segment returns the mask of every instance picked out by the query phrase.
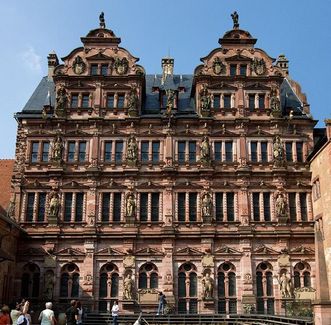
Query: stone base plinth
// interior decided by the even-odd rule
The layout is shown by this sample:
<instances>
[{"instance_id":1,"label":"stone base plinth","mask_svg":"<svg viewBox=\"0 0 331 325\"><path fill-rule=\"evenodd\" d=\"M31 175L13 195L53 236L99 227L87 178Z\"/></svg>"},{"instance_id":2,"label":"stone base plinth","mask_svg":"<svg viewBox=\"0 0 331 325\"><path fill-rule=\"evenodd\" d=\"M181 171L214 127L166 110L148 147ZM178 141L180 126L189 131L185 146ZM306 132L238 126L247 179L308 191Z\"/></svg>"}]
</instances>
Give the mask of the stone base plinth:
<instances>
[{"instance_id":1,"label":"stone base plinth","mask_svg":"<svg viewBox=\"0 0 331 325\"><path fill-rule=\"evenodd\" d=\"M315 301L313 304L314 315L314 319L315 325L330 325L331 323L331 301Z\"/></svg>"}]
</instances>

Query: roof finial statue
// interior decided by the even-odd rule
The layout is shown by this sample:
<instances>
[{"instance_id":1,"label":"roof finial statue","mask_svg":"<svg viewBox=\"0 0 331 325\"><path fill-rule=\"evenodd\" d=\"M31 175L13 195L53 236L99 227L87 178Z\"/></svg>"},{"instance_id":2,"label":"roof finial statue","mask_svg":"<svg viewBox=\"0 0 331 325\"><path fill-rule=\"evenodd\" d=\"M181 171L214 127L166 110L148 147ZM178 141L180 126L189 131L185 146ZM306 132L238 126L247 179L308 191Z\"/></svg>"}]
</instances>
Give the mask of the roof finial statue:
<instances>
[{"instance_id":1,"label":"roof finial statue","mask_svg":"<svg viewBox=\"0 0 331 325\"><path fill-rule=\"evenodd\" d=\"M233 22L233 29L238 29L239 27L239 16L237 12L235 10L233 14L231 14L231 15Z\"/></svg>"},{"instance_id":2,"label":"roof finial statue","mask_svg":"<svg viewBox=\"0 0 331 325\"><path fill-rule=\"evenodd\" d=\"M104 16L104 12L101 12L100 17L99 15L99 20L100 28L104 28L106 27L105 22Z\"/></svg>"}]
</instances>

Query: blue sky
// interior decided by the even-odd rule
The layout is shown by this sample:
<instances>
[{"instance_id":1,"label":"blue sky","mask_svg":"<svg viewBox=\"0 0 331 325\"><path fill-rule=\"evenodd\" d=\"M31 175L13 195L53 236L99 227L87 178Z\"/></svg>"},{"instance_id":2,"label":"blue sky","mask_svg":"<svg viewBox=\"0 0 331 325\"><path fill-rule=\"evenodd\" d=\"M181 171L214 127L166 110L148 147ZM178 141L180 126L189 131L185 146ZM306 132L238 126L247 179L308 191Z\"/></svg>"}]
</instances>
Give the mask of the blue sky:
<instances>
[{"instance_id":1,"label":"blue sky","mask_svg":"<svg viewBox=\"0 0 331 325\"><path fill-rule=\"evenodd\" d=\"M1 1L0 8L1 49L0 54L1 75L0 80L1 97L0 118L0 158L14 158L17 124L13 117L14 113L21 110L42 77L47 74L47 54L53 50L61 57L67 55L72 49L81 46L80 37L86 35L89 30L98 27L98 17L101 11L105 12L106 24L122 41L121 46L126 48L135 56L140 58L140 62L148 74L160 73L161 58L169 53L175 58L175 73L191 74L202 58L218 45L218 39L228 30L232 28L232 21L230 15L234 10L238 10L240 27L248 31L258 39L256 47L264 49L270 56L276 58L280 53L284 53L290 61L290 74L293 79L299 82L307 95L313 117L320 121L318 127L324 127L324 118L331 118L331 104L329 103L331 63L330 57L331 49L331 0L293 0L289 1L237 0L140 0L79 0L32 0Z\"/></svg>"}]
</instances>

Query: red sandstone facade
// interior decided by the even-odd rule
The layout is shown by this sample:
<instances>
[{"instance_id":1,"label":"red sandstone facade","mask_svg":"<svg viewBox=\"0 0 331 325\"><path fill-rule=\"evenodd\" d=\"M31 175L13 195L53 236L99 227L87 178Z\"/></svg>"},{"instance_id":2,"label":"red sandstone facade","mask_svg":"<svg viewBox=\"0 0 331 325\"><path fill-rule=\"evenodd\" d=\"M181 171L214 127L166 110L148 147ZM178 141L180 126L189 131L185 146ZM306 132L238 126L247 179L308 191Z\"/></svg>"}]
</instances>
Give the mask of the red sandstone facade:
<instances>
[{"instance_id":1,"label":"red sandstone facade","mask_svg":"<svg viewBox=\"0 0 331 325\"><path fill-rule=\"evenodd\" d=\"M49 55L49 75L43 79L22 112L16 114L18 125L16 159L13 181L15 208L11 216L29 233L30 239L21 243L13 295L58 301L79 298L94 309L104 310L110 306L112 300L118 299L124 312L133 312L137 300L144 310L157 310L157 291L163 291L179 313L242 313L254 308L263 313L282 313L284 301L292 301L294 291L298 299L301 291L309 291L313 299L315 283L314 235L309 166L304 162L313 145L313 128L315 124L310 115L306 99L299 86L288 76L288 61L282 54L276 62L264 51L254 47L256 39L236 25L219 40L220 46L201 59L203 63L196 68L193 75L174 75L174 59L162 59L162 75L149 76L137 63L138 59L119 46L120 40L101 21L100 28L90 31L82 40L83 46L74 50L59 62L55 53Z\"/></svg>"}]
</instances>

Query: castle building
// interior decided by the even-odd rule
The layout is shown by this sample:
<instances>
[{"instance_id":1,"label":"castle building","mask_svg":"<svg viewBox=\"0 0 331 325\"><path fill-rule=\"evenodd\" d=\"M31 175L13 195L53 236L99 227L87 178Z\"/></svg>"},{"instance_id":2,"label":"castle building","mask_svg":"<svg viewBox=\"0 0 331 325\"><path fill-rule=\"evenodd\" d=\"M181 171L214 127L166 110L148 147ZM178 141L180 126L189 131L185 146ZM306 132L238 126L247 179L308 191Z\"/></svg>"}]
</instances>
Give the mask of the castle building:
<instances>
[{"instance_id":1,"label":"castle building","mask_svg":"<svg viewBox=\"0 0 331 325\"><path fill-rule=\"evenodd\" d=\"M99 27L81 38L83 46L75 49L60 61L54 52L48 55L48 76L44 77L21 112L14 115L18 122L16 160L12 185L15 205L10 214L29 235L20 245L12 289L12 297L23 296L38 300L51 300L61 303L77 297L94 310L106 310L116 298L122 311L129 313L135 311L137 301L143 310L156 310L159 291L165 292L168 303L179 313L245 313L255 308L259 313L283 313L285 304L306 291L313 300L316 274L310 171L306 159L313 146L313 129L316 122L311 118L306 98L299 85L289 77L289 62L283 54L276 60L254 45L257 40L247 31L240 29L237 16L233 15L234 26L219 39L220 45L204 57L191 75L176 75L174 58L162 58L160 74L148 75L135 57L119 45L121 41L106 25L102 13Z\"/></svg>"}]
</instances>

